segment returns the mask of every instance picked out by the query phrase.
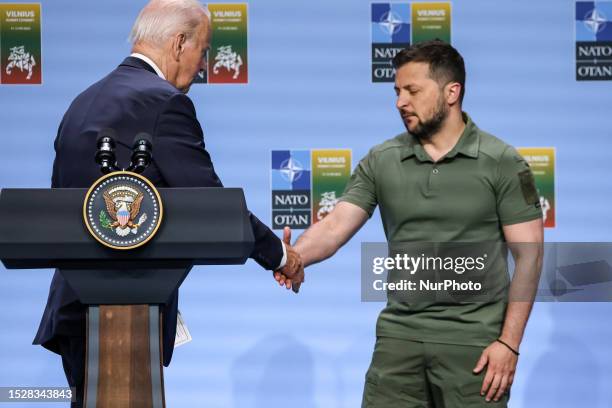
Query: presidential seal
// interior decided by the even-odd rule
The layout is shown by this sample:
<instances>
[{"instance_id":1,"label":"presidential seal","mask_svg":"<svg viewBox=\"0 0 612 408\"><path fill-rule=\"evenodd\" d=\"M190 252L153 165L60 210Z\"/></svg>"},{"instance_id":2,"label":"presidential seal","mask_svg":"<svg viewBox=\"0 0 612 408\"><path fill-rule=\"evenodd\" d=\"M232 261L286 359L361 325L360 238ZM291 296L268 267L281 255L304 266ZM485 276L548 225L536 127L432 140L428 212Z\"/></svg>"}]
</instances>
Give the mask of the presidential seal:
<instances>
[{"instance_id":1,"label":"presidential seal","mask_svg":"<svg viewBox=\"0 0 612 408\"><path fill-rule=\"evenodd\" d=\"M116 249L126 250L141 246L153 238L161 223L163 214L163 206L158 192L149 180L138 174L126 171L118 171L106 175L97 180L88 191L85 198L83 213L85 224L88 230L95 239L104 245Z\"/></svg>"}]
</instances>

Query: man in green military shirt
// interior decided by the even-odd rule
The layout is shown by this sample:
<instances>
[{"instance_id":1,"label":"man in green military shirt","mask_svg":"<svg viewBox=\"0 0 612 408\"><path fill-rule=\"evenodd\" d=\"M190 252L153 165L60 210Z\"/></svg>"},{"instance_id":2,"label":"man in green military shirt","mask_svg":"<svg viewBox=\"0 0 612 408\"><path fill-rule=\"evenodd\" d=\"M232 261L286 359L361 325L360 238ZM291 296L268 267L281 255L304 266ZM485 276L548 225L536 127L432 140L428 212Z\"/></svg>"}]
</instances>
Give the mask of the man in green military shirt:
<instances>
[{"instance_id":1,"label":"man in green military shirt","mask_svg":"<svg viewBox=\"0 0 612 408\"><path fill-rule=\"evenodd\" d=\"M431 41L413 46L397 54L393 62L396 69L395 89L397 96L396 106L408 131L373 148L359 163L339 203L327 217L312 226L298 239L295 248L301 255L305 266L327 259L354 235L379 206L388 244L403 242L477 242L541 243L543 239L542 214L532 175L527 164L511 146L479 129L461 107L465 88L465 70L463 58L453 47L440 41ZM460 407L506 406L517 363L520 345L533 302L532 298L498 301L475 303L431 304L419 309L405 303L389 301L378 320L376 345L364 388L363 407ZM535 255L518 247L512 251L517 266L539 271L541 251ZM278 273L274 275L279 283L297 289L301 282Z\"/></svg>"}]
</instances>

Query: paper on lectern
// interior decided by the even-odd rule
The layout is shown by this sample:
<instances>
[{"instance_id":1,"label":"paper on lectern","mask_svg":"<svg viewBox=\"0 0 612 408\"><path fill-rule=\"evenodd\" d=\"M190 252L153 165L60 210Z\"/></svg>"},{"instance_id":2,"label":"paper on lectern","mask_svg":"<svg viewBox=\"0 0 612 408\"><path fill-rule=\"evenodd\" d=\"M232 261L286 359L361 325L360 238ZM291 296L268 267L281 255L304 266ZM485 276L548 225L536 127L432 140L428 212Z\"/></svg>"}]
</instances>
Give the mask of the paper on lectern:
<instances>
[{"instance_id":1,"label":"paper on lectern","mask_svg":"<svg viewBox=\"0 0 612 408\"><path fill-rule=\"evenodd\" d=\"M183 319L180 311L178 311L177 318L177 325L175 341L174 347L177 347L192 341L192 337Z\"/></svg>"}]
</instances>

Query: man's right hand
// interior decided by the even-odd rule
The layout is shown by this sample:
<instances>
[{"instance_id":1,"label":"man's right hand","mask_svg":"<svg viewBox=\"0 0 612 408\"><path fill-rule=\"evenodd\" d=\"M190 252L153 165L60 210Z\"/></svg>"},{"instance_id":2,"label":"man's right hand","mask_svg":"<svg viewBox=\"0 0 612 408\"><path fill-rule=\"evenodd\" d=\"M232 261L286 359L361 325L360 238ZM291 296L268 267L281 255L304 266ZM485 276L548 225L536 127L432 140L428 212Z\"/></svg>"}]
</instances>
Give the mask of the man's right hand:
<instances>
[{"instance_id":1,"label":"man's right hand","mask_svg":"<svg viewBox=\"0 0 612 408\"><path fill-rule=\"evenodd\" d=\"M291 229L286 226L283 232L283 241L285 245L287 253L287 260L284 267L274 271L274 278L281 286L285 285L287 289L292 289L295 293L299 293L299 288L302 282L304 282L304 267L300 255L291 245Z\"/></svg>"}]
</instances>

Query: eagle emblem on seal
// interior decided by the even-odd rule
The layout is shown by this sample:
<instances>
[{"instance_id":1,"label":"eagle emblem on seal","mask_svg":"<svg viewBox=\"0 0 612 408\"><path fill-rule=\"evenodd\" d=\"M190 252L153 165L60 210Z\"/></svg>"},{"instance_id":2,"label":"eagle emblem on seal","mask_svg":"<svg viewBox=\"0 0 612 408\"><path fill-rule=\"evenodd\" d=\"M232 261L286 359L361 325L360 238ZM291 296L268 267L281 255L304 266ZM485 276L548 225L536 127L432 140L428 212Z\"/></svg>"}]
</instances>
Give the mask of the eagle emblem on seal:
<instances>
[{"instance_id":1,"label":"eagle emblem on seal","mask_svg":"<svg viewBox=\"0 0 612 408\"><path fill-rule=\"evenodd\" d=\"M130 186L125 185L121 185L109 189L103 192L103 196L106 207L106 213L103 209L100 213L100 222L101 226L112 230L119 236L124 237L130 234L138 234L138 229L147 219L147 214L143 213L136 222L136 219L139 215L142 201L144 197L143 193Z\"/></svg>"}]
</instances>

